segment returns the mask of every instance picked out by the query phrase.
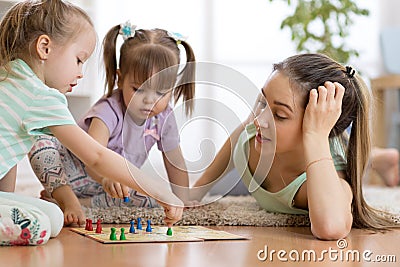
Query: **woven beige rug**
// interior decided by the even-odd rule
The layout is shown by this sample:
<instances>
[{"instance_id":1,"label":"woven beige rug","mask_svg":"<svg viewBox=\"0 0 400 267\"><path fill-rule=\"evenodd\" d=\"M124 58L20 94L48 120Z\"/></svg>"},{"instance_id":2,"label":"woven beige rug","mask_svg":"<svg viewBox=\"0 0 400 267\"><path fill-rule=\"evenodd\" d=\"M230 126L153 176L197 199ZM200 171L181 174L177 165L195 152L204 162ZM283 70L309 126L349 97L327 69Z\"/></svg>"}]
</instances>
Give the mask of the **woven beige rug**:
<instances>
[{"instance_id":1,"label":"woven beige rug","mask_svg":"<svg viewBox=\"0 0 400 267\"><path fill-rule=\"evenodd\" d=\"M259 207L255 200L250 196L226 196L215 202L198 208L185 209L182 220L177 223L177 225L223 225L246 226L307 226L310 224L308 216L302 215L298 215L280 214L267 212ZM149 209L143 208L111 207L113 208L84 208L87 217L95 220L100 219L105 223L129 223L130 220L140 217L146 220L150 219L153 224L163 224L164 211L160 208L153 208ZM366 187L364 190L365 199L372 206L383 210L393 212L393 221L400 222L400 187L394 188Z\"/></svg>"}]
</instances>

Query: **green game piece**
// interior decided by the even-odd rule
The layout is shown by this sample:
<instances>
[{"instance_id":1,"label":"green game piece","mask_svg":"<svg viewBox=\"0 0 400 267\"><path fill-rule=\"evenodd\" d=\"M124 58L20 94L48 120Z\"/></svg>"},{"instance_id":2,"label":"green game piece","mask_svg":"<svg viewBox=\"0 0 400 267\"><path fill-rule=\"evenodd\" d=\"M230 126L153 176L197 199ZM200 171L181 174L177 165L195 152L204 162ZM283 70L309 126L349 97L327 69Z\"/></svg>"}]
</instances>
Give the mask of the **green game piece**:
<instances>
[{"instance_id":1,"label":"green game piece","mask_svg":"<svg viewBox=\"0 0 400 267\"><path fill-rule=\"evenodd\" d=\"M166 234L169 236L172 236L172 229L170 228L169 227Z\"/></svg>"},{"instance_id":2,"label":"green game piece","mask_svg":"<svg viewBox=\"0 0 400 267\"><path fill-rule=\"evenodd\" d=\"M110 240L117 240L116 235L116 229L115 228L111 228Z\"/></svg>"},{"instance_id":3,"label":"green game piece","mask_svg":"<svg viewBox=\"0 0 400 267\"><path fill-rule=\"evenodd\" d=\"M125 229L123 228L121 228L120 240L126 240L125 231L124 233Z\"/></svg>"}]
</instances>

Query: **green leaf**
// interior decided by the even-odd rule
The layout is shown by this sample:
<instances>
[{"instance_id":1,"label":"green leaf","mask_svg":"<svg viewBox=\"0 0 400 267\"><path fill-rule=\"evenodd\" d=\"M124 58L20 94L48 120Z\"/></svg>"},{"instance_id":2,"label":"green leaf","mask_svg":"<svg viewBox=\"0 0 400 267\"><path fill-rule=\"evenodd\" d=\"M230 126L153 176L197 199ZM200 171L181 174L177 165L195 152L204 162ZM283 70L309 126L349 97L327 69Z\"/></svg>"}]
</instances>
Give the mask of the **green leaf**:
<instances>
[{"instance_id":1,"label":"green leaf","mask_svg":"<svg viewBox=\"0 0 400 267\"><path fill-rule=\"evenodd\" d=\"M20 213L18 209L16 208L12 208L11 213L11 218L14 223L14 224L18 224L20 220Z\"/></svg>"},{"instance_id":2,"label":"green leaf","mask_svg":"<svg viewBox=\"0 0 400 267\"><path fill-rule=\"evenodd\" d=\"M298 1L283 0L289 6L295 5L294 12L282 21L280 29L288 28L291 32L291 37L295 44L298 52L310 52L308 47L322 47L316 51L325 53L340 62L345 63L353 56L358 57L359 53L353 49L346 48L345 43L349 33L349 28L353 23L354 16L369 16L369 10L359 8L353 0L343 0L339 1L323 0L296 0ZM318 22L323 24L323 31L319 33L314 33L310 31L309 25ZM334 39L342 42L336 48L333 44ZM270 3L275 0L269 0Z\"/></svg>"}]
</instances>

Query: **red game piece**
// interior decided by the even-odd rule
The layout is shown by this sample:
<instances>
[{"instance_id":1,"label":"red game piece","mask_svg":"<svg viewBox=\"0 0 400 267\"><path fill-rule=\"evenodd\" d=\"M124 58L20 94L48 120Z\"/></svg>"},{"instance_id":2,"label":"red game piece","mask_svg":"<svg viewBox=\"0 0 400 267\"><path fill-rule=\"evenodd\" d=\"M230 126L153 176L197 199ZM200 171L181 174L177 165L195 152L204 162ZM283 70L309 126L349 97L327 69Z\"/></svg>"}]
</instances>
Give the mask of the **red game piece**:
<instances>
[{"instance_id":1,"label":"red game piece","mask_svg":"<svg viewBox=\"0 0 400 267\"><path fill-rule=\"evenodd\" d=\"M96 223L96 233L102 233L101 219L98 219Z\"/></svg>"},{"instance_id":2,"label":"red game piece","mask_svg":"<svg viewBox=\"0 0 400 267\"><path fill-rule=\"evenodd\" d=\"M88 225L87 230L89 231L93 231L93 229L92 220L90 219L88 219Z\"/></svg>"},{"instance_id":3,"label":"red game piece","mask_svg":"<svg viewBox=\"0 0 400 267\"><path fill-rule=\"evenodd\" d=\"M86 230L90 229L89 228L89 219L86 219L85 231Z\"/></svg>"}]
</instances>

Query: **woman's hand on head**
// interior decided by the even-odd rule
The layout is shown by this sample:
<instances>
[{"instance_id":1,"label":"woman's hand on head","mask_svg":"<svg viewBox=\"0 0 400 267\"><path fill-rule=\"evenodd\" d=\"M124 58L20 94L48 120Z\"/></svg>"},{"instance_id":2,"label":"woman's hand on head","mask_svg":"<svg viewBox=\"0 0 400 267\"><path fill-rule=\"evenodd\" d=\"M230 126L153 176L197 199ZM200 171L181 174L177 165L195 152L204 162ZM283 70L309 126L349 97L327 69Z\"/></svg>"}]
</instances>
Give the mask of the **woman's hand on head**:
<instances>
[{"instance_id":1,"label":"woman's hand on head","mask_svg":"<svg viewBox=\"0 0 400 267\"><path fill-rule=\"evenodd\" d=\"M303 136L318 136L327 137L339 118L341 113L342 101L345 89L340 83L325 82L324 85L310 91L308 103L304 114L303 123Z\"/></svg>"},{"instance_id":2,"label":"woman's hand on head","mask_svg":"<svg viewBox=\"0 0 400 267\"><path fill-rule=\"evenodd\" d=\"M102 180L102 184L104 191L114 198L124 198L125 196L129 196L129 187L123 185L107 178L103 178Z\"/></svg>"}]
</instances>

